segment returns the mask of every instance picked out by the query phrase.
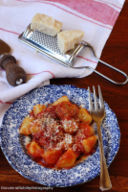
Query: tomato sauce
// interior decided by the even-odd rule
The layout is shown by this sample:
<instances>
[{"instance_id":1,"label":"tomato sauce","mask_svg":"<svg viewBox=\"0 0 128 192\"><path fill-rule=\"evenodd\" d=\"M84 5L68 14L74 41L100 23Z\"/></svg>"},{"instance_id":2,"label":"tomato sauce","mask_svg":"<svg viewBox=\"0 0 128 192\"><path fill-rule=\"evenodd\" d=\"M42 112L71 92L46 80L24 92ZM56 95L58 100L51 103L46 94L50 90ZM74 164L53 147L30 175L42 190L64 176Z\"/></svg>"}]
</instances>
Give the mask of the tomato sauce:
<instances>
[{"instance_id":1,"label":"tomato sauce","mask_svg":"<svg viewBox=\"0 0 128 192\"><path fill-rule=\"evenodd\" d=\"M32 139L30 143L26 146L27 152L33 159L33 160L46 167L53 168L70 168L74 166L77 162L77 160L81 158L81 156L87 154L86 149L89 146L83 146L86 145L90 142L84 142L83 141L95 135L94 130L88 122L89 121L85 122L85 116L84 120L79 118L87 114L79 115L80 107L75 104L69 101L65 101L55 105L50 104L41 111L37 112L32 110L28 116L35 118L31 124L30 129ZM94 146L92 146L92 150L88 152L88 155L94 151ZM37 109L38 106L34 108ZM68 158L71 157L72 159Z\"/></svg>"}]
</instances>

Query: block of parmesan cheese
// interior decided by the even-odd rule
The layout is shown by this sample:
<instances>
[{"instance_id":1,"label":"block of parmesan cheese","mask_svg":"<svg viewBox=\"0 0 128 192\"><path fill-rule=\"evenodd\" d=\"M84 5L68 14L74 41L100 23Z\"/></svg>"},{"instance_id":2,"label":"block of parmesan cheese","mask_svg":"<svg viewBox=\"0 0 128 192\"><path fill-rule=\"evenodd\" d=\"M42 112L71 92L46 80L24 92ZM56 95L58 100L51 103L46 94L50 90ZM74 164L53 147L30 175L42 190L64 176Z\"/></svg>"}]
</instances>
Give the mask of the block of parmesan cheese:
<instances>
[{"instance_id":1,"label":"block of parmesan cheese","mask_svg":"<svg viewBox=\"0 0 128 192\"><path fill-rule=\"evenodd\" d=\"M31 27L33 30L37 30L44 33L48 35L54 36L57 35L58 31L59 33L62 28L62 23L56 20L55 19L44 14L37 13L37 14L32 18Z\"/></svg>"},{"instance_id":2,"label":"block of parmesan cheese","mask_svg":"<svg viewBox=\"0 0 128 192\"><path fill-rule=\"evenodd\" d=\"M76 44L78 44L82 39L84 35L84 32L79 30L66 30L64 31L63 31L59 33L58 34L57 36L58 46L61 52L61 53L65 53L70 50L74 48Z\"/></svg>"}]
</instances>

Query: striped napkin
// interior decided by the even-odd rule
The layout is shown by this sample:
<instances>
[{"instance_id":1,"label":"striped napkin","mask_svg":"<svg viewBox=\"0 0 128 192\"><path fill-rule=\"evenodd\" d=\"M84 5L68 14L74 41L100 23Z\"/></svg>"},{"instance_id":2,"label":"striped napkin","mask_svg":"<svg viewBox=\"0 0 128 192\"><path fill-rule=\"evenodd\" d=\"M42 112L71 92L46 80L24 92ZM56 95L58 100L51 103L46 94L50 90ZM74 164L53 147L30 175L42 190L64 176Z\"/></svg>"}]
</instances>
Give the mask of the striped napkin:
<instances>
[{"instance_id":1,"label":"striped napkin","mask_svg":"<svg viewBox=\"0 0 128 192\"><path fill-rule=\"evenodd\" d=\"M28 81L24 84L14 87L8 84L4 70L0 69L0 123L5 112L13 101L17 98L23 95L36 87L41 86L49 83L50 78L68 78L73 77L78 78L85 77L91 74L92 71L85 69L75 69L67 68L54 62L52 62L48 59L40 54L36 53L36 51L25 45L18 40L18 36L22 33L31 22L33 16L37 13L42 13L52 17L62 22L64 30L77 29L84 31L85 35L83 39L92 45L95 51L97 56L100 58L102 51L115 23L122 8L125 0L58 0L0 0L0 38L9 44L12 49L12 53L26 72L28 77ZM85 50L87 51L81 53L76 61L75 66L90 66L95 69L97 65L97 60L89 49Z\"/></svg>"}]
</instances>

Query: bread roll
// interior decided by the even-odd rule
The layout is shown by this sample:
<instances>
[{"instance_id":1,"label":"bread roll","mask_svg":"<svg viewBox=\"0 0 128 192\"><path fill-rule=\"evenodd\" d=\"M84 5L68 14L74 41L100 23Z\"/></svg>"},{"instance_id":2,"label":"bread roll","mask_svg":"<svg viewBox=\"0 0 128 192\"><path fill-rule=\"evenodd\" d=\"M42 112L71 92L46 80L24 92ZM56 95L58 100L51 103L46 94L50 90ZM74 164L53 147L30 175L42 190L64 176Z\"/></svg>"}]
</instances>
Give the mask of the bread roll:
<instances>
[{"instance_id":1,"label":"bread roll","mask_svg":"<svg viewBox=\"0 0 128 192\"><path fill-rule=\"evenodd\" d=\"M79 30L66 30L64 31L63 31L59 33L58 34L57 36L58 46L61 52L61 53L65 53L70 50L74 48L76 44L78 44L82 39L84 35L84 32Z\"/></svg>"},{"instance_id":2,"label":"bread roll","mask_svg":"<svg viewBox=\"0 0 128 192\"><path fill-rule=\"evenodd\" d=\"M37 13L32 19L31 27L33 30L37 30L51 36L56 36L59 31L60 33L60 31L62 28L62 23L56 20L55 19L44 14Z\"/></svg>"}]
</instances>

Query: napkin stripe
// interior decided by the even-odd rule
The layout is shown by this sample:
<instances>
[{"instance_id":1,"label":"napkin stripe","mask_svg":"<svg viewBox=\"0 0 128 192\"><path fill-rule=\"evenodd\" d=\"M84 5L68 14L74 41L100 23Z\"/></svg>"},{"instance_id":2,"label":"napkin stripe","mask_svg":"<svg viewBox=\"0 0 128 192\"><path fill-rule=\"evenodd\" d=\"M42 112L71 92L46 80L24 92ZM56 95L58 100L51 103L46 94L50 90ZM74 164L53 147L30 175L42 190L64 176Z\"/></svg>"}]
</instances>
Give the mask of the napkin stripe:
<instances>
[{"instance_id":1,"label":"napkin stripe","mask_svg":"<svg viewBox=\"0 0 128 192\"><path fill-rule=\"evenodd\" d=\"M103 3L109 5L110 5L114 7L119 9L120 11L121 9L121 7L120 7L115 4L104 0L105 1L101 0L97 0L95 1Z\"/></svg>"},{"instance_id":2,"label":"napkin stripe","mask_svg":"<svg viewBox=\"0 0 128 192\"><path fill-rule=\"evenodd\" d=\"M0 28L1 31L3 31L14 34L19 36L20 34L14 31L8 30L4 28Z\"/></svg>"},{"instance_id":3,"label":"napkin stripe","mask_svg":"<svg viewBox=\"0 0 128 192\"><path fill-rule=\"evenodd\" d=\"M12 102L4 102L1 100L0 99L0 104L12 104Z\"/></svg>"},{"instance_id":4,"label":"napkin stripe","mask_svg":"<svg viewBox=\"0 0 128 192\"><path fill-rule=\"evenodd\" d=\"M111 25L112 27L118 15L119 11L114 9L110 6L107 4L99 2L92 0L79 0L79 2L76 0L67 0L69 1L61 0L45 0L49 2L55 1L53 2L59 3L66 6L71 8L73 10L77 11L79 13L84 15L88 17L104 24ZM101 10L104 10L104 14L100 14L102 13Z\"/></svg>"},{"instance_id":5,"label":"napkin stripe","mask_svg":"<svg viewBox=\"0 0 128 192\"><path fill-rule=\"evenodd\" d=\"M90 18L85 18L77 14L65 9L66 8L63 8L56 4L49 2L44 2L39 0L37 1L33 0L35 1L29 0L30 1L22 0L17 0L15 1L26 3L38 3L47 4L57 7L59 9L63 10L63 11L75 16L80 18L81 19L94 24L99 26L103 28L108 28L106 29L112 30L112 26L114 25L110 26L105 25L107 24L101 23L103 22L98 23L96 22L100 22L92 19L93 18L88 19Z\"/></svg>"},{"instance_id":6,"label":"napkin stripe","mask_svg":"<svg viewBox=\"0 0 128 192\"><path fill-rule=\"evenodd\" d=\"M79 55L77 57L90 62L97 64L97 61L94 61L92 60Z\"/></svg>"},{"instance_id":7,"label":"napkin stripe","mask_svg":"<svg viewBox=\"0 0 128 192\"><path fill-rule=\"evenodd\" d=\"M56 78L53 72L49 71L40 71L42 72L32 73L27 73L27 75L38 75L45 72L50 73L53 78Z\"/></svg>"}]
</instances>

